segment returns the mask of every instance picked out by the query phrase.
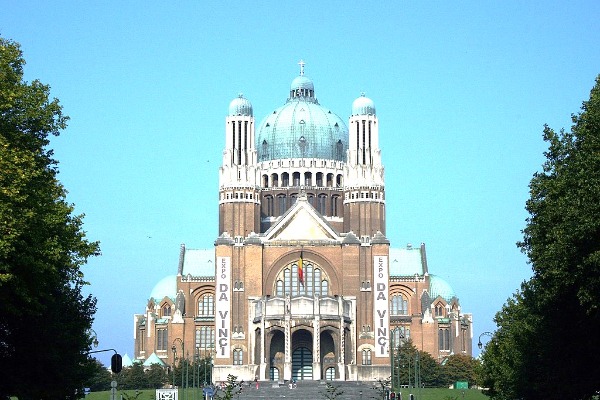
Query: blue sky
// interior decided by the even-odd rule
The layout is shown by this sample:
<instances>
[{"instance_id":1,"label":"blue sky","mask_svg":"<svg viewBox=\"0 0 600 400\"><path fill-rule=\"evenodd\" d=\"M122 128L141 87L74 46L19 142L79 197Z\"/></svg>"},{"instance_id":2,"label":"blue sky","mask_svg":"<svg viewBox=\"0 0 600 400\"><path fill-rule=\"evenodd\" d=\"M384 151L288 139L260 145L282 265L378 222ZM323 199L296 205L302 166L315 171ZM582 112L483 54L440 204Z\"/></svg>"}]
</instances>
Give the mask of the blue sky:
<instances>
[{"instance_id":1,"label":"blue sky","mask_svg":"<svg viewBox=\"0 0 600 400\"><path fill-rule=\"evenodd\" d=\"M192 248L211 248L218 233L218 173L224 141L224 124L229 102L241 92L253 103L256 122L285 102L292 79L299 73L298 60L303 59L320 103L347 120L353 100L363 92L375 102L380 125L380 143L386 178L388 232L393 247L426 242L429 270L447 280L459 296L463 311L474 313L474 345L480 332L494 330L493 316L532 271L516 246L525 223L529 181L544 159L543 124L569 130L571 113L577 113L600 72L600 1L553 2L491 1L423 2L261 1L257 2L47 1L0 0L0 35L21 43L26 61L26 80L39 79L49 85L71 119L69 127L50 144L60 162L60 177L79 213L85 213L85 228L91 240L100 240L103 254L83 268L99 306L94 326L102 347L133 355L133 313L142 313L153 286L164 276L176 273L180 243Z\"/></svg>"}]
</instances>

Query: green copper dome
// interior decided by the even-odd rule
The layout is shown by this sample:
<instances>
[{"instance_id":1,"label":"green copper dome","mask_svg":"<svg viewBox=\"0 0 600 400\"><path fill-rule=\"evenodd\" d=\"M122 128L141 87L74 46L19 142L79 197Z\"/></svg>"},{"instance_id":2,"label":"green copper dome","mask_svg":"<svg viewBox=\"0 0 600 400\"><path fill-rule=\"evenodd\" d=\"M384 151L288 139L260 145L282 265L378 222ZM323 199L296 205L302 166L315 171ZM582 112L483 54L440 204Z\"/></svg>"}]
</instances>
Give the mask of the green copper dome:
<instances>
[{"instance_id":1,"label":"green copper dome","mask_svg":"<svg viewBox=\"0 0 600 400\"><path fill-rule=\"evenodd\" d=\"M295 78L291 85L289 97L285 105L276 109L273 113L265 117L260 124L256 138L256 147L259 161L298 158L314 158L343 161L348 147L348 128L340 117L328 109L320 105L315 97L313 81L302 74Z\"/></svg>"},{"instance_id":2,"label":"green copper dome","mask_svg":"<svg viewBox=\"0 0 600 400\"><path fill-rule=\"evenodd\" d=\"M352 105L352 115L376 115L376 111L374 103L370 98L366 97L363 92L360 97L355 100Z\"/></svg>"},{"instance_id":3,"label":"green copper dome","mask_svg":"<svg viewBox=\"0 0 600 400\"><path fill-rule=\"evenodd\" d=\"M442 278L436 275L430 274L430 288L429 293L431 298L434 299L438 296L442 297L444 299L449 303L453 297L456 297L455 293L451 286Z\"/></svg>"},{"instance_id":4,"label":"green copper dome","mask_svg":"<svg viewBox=\"0 0 600 400\"><path fill-rule=\"evenodd\" d=\"M177 290L177 275L169 275L160 280L155 286L151 292L150 297L157 301L161 301L165 296L173 300L175 299Z\"/></svg>"},{"instance_id":5,"label":"green copper dome","mask_svg":"<svg viewBox=\"0 0 600 400\"><path fill-rule=\"evenodd\" d=\"M228 116L253 116L253 112L252 105L249 100L243 97L243 94L239 94L238 97L231 101L229 107L229 111Z\"/></svg>"}]
</instances>

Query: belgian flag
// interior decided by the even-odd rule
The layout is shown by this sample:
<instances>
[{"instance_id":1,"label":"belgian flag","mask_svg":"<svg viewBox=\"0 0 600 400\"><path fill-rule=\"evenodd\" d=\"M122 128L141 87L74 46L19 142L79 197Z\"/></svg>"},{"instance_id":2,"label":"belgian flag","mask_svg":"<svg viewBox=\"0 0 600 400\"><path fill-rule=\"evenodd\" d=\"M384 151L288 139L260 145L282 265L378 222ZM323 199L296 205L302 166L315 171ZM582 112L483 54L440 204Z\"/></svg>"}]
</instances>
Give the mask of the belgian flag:
<instances>
[{"instance_id":1,"label":"belgian flag","mask_svg":"<svg viewBox=\"0 0 600 400\"><path fill-rule=\"evenodd\" d=\"M300 257L300 258L298 262L298 278L301 283L304 284L303 267L303 254L301 250Z\"/></svg>"}]
</instances>

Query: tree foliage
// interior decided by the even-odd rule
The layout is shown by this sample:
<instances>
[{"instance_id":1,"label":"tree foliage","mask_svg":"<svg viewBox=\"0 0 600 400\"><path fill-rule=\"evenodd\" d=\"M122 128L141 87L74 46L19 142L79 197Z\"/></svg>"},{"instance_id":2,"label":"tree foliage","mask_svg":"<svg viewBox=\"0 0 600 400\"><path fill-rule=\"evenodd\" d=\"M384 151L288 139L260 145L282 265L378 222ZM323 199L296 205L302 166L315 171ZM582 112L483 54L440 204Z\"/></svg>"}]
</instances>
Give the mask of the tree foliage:
<instances>
[{"instance_id":1,"label":"tree foliage","mask_svg":"<svg viewBox=\"0 0 600 400\"><path fill-rule=\"evenodd\" d=\"M479 380L479 370L481 366L480 362L469 355L463 354L454 354L449 356L441 367L441 382L444 387L448 387L458 381L467 381L471 385L477 384Z\"/></svg>"},{"instance_id":2,"label":"tree foliage","mask_svg":"<svg viewBox=\"0 0 600 400\"><path fill-rule=\"evenodd\" d=\"M534 274L496 315L497 331L484 352L484 384L490 388L490 394L497 399L522 398L559 398L582 399L591 398L600 388L600 357L598 335L600 326L600 75L588 101L584 102L580 113L572 116L571 130L557 133L546 125L542 136L548 145L542 170L534 175L530 183L530 197L525 206L529 213L523 239L518 245L528 257Z\"/></svg>"},{"instance_id":3,"label":"tree foliage","mask_svg":"<svg viewBox=\"0 0 600 400\"><path fill-rule=\"evenodd\" d=\"M0 365L5 366L0 386L0 398L16 394L20 399L69 398L82 391L83 382L93 368L93 364L86 354L92 341L88 334L96 308L96 299L82 294L82 288L86 283L80 268L88 258L99 253L98 243L88 242L82 229L82 216L73 214L74 206L66 202L66 191L57 179L58 168L49 145L49 136L57 136L66 126L68 118L62 114L62 108L56 99L50 100L50 87L36 80L30 83L23 81L24 60L18 43L0 37L0 302L2 309L0 316Z\"/></svg>"}]
</instances>

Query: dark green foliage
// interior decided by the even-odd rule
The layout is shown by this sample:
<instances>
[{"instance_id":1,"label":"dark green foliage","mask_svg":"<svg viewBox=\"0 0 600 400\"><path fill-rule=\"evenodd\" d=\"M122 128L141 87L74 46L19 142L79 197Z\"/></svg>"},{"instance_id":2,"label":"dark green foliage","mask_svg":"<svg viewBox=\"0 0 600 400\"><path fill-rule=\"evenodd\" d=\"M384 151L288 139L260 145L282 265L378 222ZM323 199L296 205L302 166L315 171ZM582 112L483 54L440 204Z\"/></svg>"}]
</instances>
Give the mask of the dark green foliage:
<instances>
[{"instance_id":1,"label":"dark green foliage","mask_svg":"<svg viewBox=\"0 0 600 400\"><path fill-rule=\"evenodd\" d=\"M443 387L448 387L458 381L467 381L470 386L475 385L478 381L478 372L481 365L479 361L470 356L462 354L455 354L448 357L447 359L441 367L441 378Z\"/></svg>"},{"instance_id":2,"label":"dark green foliage","mask_svg":"<svg viewBox=\"0 0 600 400\"><path fill-rule=\"evenodd\" d=\"M90 388L91 392L100 391L110 390L110 385L113 378L112 374L101 362L94 358L93 363L93 368L92 373L84 383L84 387Z\"/></svg>"},{"instance_id":3,"label":"dark green foliage","mask_svg":"<svg viewBox=\"0 0 600 400\"><path fill-rule=\"evenodd\" d=\"M440 387L444 386L441 379L441 367L430 354L426 352L418 351L410 339L409 339L396 349L394 360L395 368L394 376L395 380L392 385L396 388L400 385L414 387L419 384L429 387Z\"/></svg>"},{"instance_id":4,"label":"dark green foliage","mask_svg":"<svg viewBox=\"0 0 600 400\"><path fill-rule=\"evenodd\" d=\"M163 387L171 382L170 378L167 374L166 368L154 363L146 370L141 363L136 363L130 367L123 368L122 372L118 374L113 374L114 379L118 381L118 388L123 390L140 389L155 389Z\"/></svg>"},{"instance_id":5,"label":"dark green foliage","mask_svg":"<svg viewBox=\"0 0 600 400\"><path fill-rule=\"evenodd\" d=\"M530 183L530 197L525 206L530 215L524 230L524 239L518 245L528 257L533 270L533 276L504 306L496 316L497 331L484 352L483 385L490 387L490 395L498 399L520 398L524 399L545 398L589 399L600 389L600 357L598 335L600 330L600 97L600 75L587 102L583 103L581 112L573 117L571 131L556 133L546 125L543 139L549 144L542 171L535 174Z\"/></svg>"},{"instance_id":6,"label":"dark green foliage","mask_svg":"<svg viewBox=\"0 0 600 400\"><path fill-rule=\"evenodd\" d=\"M93 363L86 354L91 344L89 333L96 308L96 300L91 296L83 296L82 289L86 283L80 268L90 257L99 254L98 244L89 242L82 228L82 216L73 215L74 206L66 202L66 191L57 179L57 163L52 157L52 150L47 148L50 135L58 135L68 121L56 99L50 100L50 87L37 81L29 83L23 81L23 67L25 63L19 45L12 41L0 38L0 302L2 309L0 316L0 365L4 366L0 385L0 398L15 394L20 399L73 398L81 394L84 383L94 369Z\"/></svg>"}]
</instances>

